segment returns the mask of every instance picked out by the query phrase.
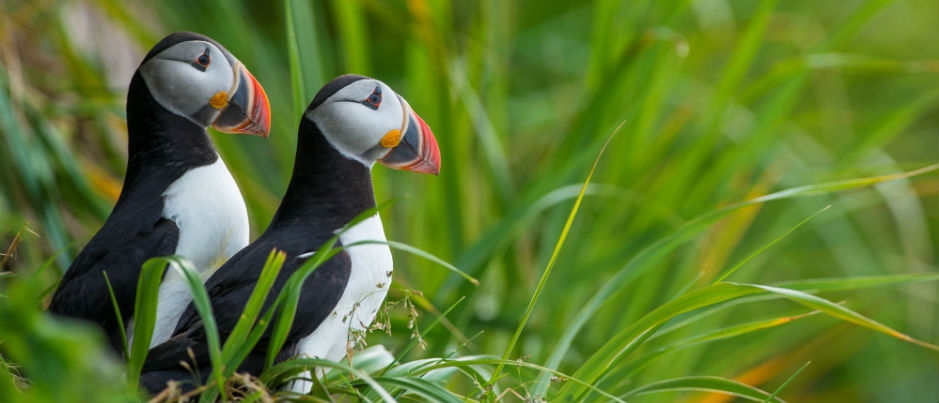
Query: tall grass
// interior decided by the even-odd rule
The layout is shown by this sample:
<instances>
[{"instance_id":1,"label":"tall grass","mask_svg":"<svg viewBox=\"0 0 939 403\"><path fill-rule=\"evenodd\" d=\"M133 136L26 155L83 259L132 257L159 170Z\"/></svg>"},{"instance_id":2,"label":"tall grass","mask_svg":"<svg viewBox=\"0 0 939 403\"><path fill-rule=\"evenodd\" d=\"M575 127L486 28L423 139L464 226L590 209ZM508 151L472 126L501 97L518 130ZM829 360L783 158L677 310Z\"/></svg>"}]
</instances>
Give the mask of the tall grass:
<instances>
[{"instance_id":1,"label":"tall grass","mask_svg":"<svg viewBox=\"0 0 939 403\"><path fill-rule=\"evenodd\" d=\"M101 337L79 324L61 323L39 314L43 301L72 257L100 225L117 195L126 159L123 114L125 87L143 52L169 31L196 30L220 41L251 69L267 90L274 113L270 139L211 135L246 197L254 235L266 227L290 176L300 112L321 84L344 72L367 74L391 84L423 116L439 139L443 163L438 178L420 178L375 168L378 201L398 200L382 211L388 238L434 255L480 281L477 285L424 255L395 248L396 273L386 312L390 333L374 331L365 339L370 348L353 356L354 369L306 359L274 365L260 380L271 387L312 366L336 366L308 400L526 400L728 401L734 396L755 401L933 401L939 393L939 299L935 281L939 279L939 52L936 2L919 0L837 2L621 1L564 2L286 1L282 3L166 1L158 5L108 0L63 2L56 10L35 2L5 2L0 8L0 249L16 243L15 257L3 256L0 289L0 400L57 400L62 396L83 396L90 400L122 400L136 396L133 386L121 381L121 364L100 349ZM625 122L599 160L600 149L620 123Z\"/></svg>"}]
</instances>

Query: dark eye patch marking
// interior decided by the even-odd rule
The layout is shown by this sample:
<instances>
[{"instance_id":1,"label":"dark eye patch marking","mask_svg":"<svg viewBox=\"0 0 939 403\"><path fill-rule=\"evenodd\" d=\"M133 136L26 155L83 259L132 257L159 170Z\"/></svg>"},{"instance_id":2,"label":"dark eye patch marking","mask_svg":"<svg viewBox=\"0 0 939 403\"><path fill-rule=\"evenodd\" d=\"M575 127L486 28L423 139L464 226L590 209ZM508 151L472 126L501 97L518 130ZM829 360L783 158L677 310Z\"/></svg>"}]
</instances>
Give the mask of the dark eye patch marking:
<instances>
[{"instance_id":1,"label":"dark eye patch marking","mask_svg":"<svg viewBox=\"0 0 939 403\"><path fill-rule=\"evenodd\" d=\"M380 86L376 86L375 90L364 100L361 102L365 105L374 110L377 110L381 104L382 100L382 95Z\"/></svg>"},{"instance_id":2,"label":"dark eye patch marking","mask_svg":"<svg viewBox=\"0 0 939 403\"><path fill-rule=\"evenodd\" d=\"M209 49L207 46L202 55L199 56L196 60L189 63L194 67L204 72L208 68L211 63L211 58L209 54Z\"/></svg>"}]
</instances>

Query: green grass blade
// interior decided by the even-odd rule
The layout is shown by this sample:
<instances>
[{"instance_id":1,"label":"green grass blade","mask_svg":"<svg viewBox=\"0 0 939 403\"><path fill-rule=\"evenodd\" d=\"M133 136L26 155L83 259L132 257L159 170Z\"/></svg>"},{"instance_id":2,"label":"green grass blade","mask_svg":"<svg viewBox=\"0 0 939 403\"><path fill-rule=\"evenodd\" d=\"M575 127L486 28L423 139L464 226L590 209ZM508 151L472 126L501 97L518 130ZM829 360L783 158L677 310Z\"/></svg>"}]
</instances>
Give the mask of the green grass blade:
<instances>
[{"instance_id":1,"label":"green grass blade","mask_svg":"<svg viewBox=\"0 0 939 403\"><path fill-rule=\"evenodd\" d=\"M627 397L646 394L681 391L700 391L719 392L753 401L765 401L777 403L785 403L784 401L762 390L731 379L711 376L690 376L664 380L646 385L628 392Z\"/></svg>"},{"instance_id":2,"label":"green grass blade","mask_svg":"<svg viewBox=\"0 0 939 403\"><path fill-rule=\"evenodd\" d=\"M633 351L654 332L676 316L702 308L754 294L769 293L786 298L839 319L860 325L891 336L935 351L939 347L913 338L903 334L832 302L797 290L754 284L718 283L685 294L657 308L613 337L602 347L586 360L573 376L592 384L606 373L624 357ZM579 396L588 391L581 389L575 389L576 385L565 385L559 392L559 398L563 400L579 400ZM887 278L885 283L893 283L895 279Z\"/></svg>"},{"instance_id":3,"label":"green grass blade","mask_svg":"<svg viewBox=\"0 0 939 403\"><path fill-rule=\"evenodd\" d=\"M773 286L810 293L816 293L832 291L842 291L909 283L939 281L939 273L915 273L913 274L885 275L886 276L868 276L844 278L830 278L797 280L780 282L772 284Z\"/></svg>"},{"instance_id":4,"label":"green grass blade","mask_svg":"<svg viewBox=\"0 0 939 403\"><path fill-rule=\"evenodd\" d=\"M305 92L304 78L299 52L299 47L295 25L293 8L294 4L299 2L292 0L284 0L284 10L286 42L289 69L292 84L291 88L294 116L298 116L297 122L302 111L304 111L309 98Z\"/></svg>"},{"instance_id":5,"label":"green grass blade","mask_svg":"<svg viewBox=\"0 0 939 403\"><path fill-rule=\"evenodd\" d=\"M159 290L166 267L170 263L166 258L158 257L147 260L142 266L138 280L137 293L135 300L135 307L133 321L133 338L130 342L131 349L129 353L127 377L130 383L138 384L140 374L145 361L155 327Z\"/></svg>"},{"instance_id":6,"label":"green grass blade","mask_svg":"<svg viewBox=\"0 0 939 403\"><path fill-rule=\"evenodd\" d=\"M240 318L226 340L221 357L227 375L233 373L235 369L254 347L254 344L249 342L252 329L258 325L257 319L267 298L271 288L286 259L286 253L275 249L270 252L256 284L247 302Z\"/></svg>"},{"instance_id":7,"label":"green grass blade","mask_svg":"<svg viewBox=\"0 0 939 403\"><path fill-rule=\"evenodd\" d=\"M708 343L744 335L788 324L800 319L820 313L820 311L811 311L803 314L779 317L731 326L693 335L657 349L632 360L621 369L611 374L606 378L617 379L627 379L652 361L668 353L681 349L701 344ZM649 342L673 330L670 325L668 329L664 328L654 336L649 338ZM685 320L683 324L694 323L701 318L695 315Z\"/></svg>"},{"instance_id":8,"label":"green grass blade","mask_svg":"<svg viewBox=\"0 0 939 403\"><path fill-rule=\"evenodd\" d=\"M125 353L129 352L127 341L125 326L123 321L123 317L112 286L106 271L102 271L102 272L109 295L113 310L116 316L116 321L122 342L122 348Z\"/></svg>"},{"instance_id":9,"label":"green grass blade","mask_svg":"<svg viewBox=\"0 0 939 403\"><path fill-rule=\"evenodd\" d=\"M504 362L514 350L515 346L531 315L555 263L569 231L572 225L591 179L604 152L609 144L626 122L624 120L610 135L598 154L586 178L579 194L569 214L566 222L549 261L530 300L523 317L504 352L502 358ZM498 378L504 365L501 362L496 368L488 384L493 385Z\"/></svg>"},{"instance_id":10,"label":"green grass blade","mask_svg":"<svg viewBox=\"0 0 939 403\"><path fill-rule=\"evenodd\" d=\"M279 314L274 326L271 336L265 363L265 368L270 368L273 364L287 338L295 316L300 295L302 284L309 275L340 250L332 246L339 237L335 237L323 245L295 272L291 276L278 297L277 302L269 310L268 316L279 309Z\"/></svg>"},{"instance_id":11,"label":"green grass blade","mask_svg":"<svg viewBox=\"0 0 939 403\"><path fill-rule=\"evenodd\" d=\"M391 248L401 250L428 260L446 268L476 286L479 286L479 281L476 279L452 264L426 251L404 243L395 241L386 241L387 245Z\"/></svg>"},{"instance_id":12,"label":"green grass blade","mask_svg":"<svg viewBox=\"0 0 939 403\"><path fill-rule=\"evenodd\" d=\"M463 398L448 390L438 383L420 378L411 376L403 376L399 377L377 377L373 379L380 384L400 388L405 395L415 395L420 397L422 401L437 402L464 403Z\"/></svg>"},{"instance_id":13,"label":"green grass blade","mask_svg":"<svg viewBox=\"0 0 939 403\"><path fill-rule=\"evenodd\" d=\"M170 256L156 259L165 259L173 270L180 276L185 279L193 298L192 302L201 318L205 333L210 359L213 364L212 379L219 385L224 385L224 379L222 375L221 346L217 325L214 319L211 303L198 271L189 260L179 256ZM206 400L208 396L204 394L200 400Z\"/></svg>"},{"instance_id":14,"label":"green grass blade","mask_svg":"<svg viewBox=\"0 0 939 403\"><path fill-rule=\"evenodd\" d=\"M285 380L291 374L297 374L309 370L317 368L328 368L353 377L368 386L377 393L383 402L394 402L396 401L391 394L366 372L335 362L326 360L309 358L296 358L278 364L265 371L261 378L270 380L281 379Z\"/></svg>"},{"instance_id":15,"label":"green grass blade","mask_svg":"<svg viewBox=\"0 0 939 403\"><path fill-rule=\"evenodd\" d=\"M590 384L594 383L625 355L636 349L640 344L668 321L681 314L721 302L757 293L757 290L747 289L736 287L727 283L719 283L686 293L662 305L645 315L638 321L627 327L617 334L611 337L609 342L591 355L577 370L573 375L578 378ZM566 401L580 400L587 390L572 384L566 384L560 389L556 398Z\"/></svg>"},{"instance_id":16,"label":"green grass blade","mask_svg":"<svg viewBox=\"0 0 939 403\"><path fill-rule=\"evenodd\" d=\"M768 403L774 399L786 386L802 372L811 364L811 361L808 361L788 378L768 397L762 402Z\"/></svg>"},{"instance_id":17,"label":"green grass blade","mask_svg":"<svg viewBox=\"0 0 939 403\"><path fill-rule=\"evenodd\" d=\"M862 188L889 181L919 176L939 170L939 164L934 164L919 169L903 173L845 180L796 187L776 192L731 205L699 216L689 221L667 236L657 240L638 253L583 305L573 322L567 327L557 343L545 365L549 368L557 368L578 333L615 292L621 289L643 274L657 262L682 243L686 242L720 219L741 208L771 201L833 193ZM549 376L543 374L532 391L536 396L543 395L549 385Z\"/></svg>"},{"instance_id":18,"label":"green grass blade","mask_svg":"<svg viewBox=\"0 0 939 403\"><path fill-rule=\"evenodd\" d=\"M820 214L830 209L831 205L828 205L802 220L798 223L791 227L768 243L766 243L749 254L742 260L727 270L716 279L713 283L721 282L738 270L738 269L758 255L777 243L784 238Z\"/></svg>"},{"instance_id":19,"label":"green grass blade","mask_svg":"<svg viewBox=\"0 0 939 403\"><path fill-rule=\"evenodd\" d=\"M740 286L749 287L753 287L771 293L777 294L807 307L818 310L838 319L861 326L922 347L939 352L939 345L934 344L919 340L895 330L889 327L842 306L822 298L797 290L771 286L755 284L740 284Z\"/></svg>"},{"instance_id":20,"label":"green grass blade","mask_svg":"<svg viewBox=\"0 0 939 403\"><path fill-rule=\"evenodd\" d=\"M300 296L302 286L306 280L318 267L344 249L350 247L350 244L339 248L333 247L344 232L365 220L377 214L381 210L391 205L395 201L389 201L361 213L352 220L335 235L326 242L305 262L290 276L277 298L277 302L270 309L271 314L279 308L279 313L271 336L265 363L265 368L270 368L274 363L276 357L285 342L293 322Z\"/></svg>"},{"instance_id":21,"label":"green grass blade","mask_svg":"<svg viewBox=\"0 0 939 403\"><path fill-rule=\"evenodd\" d=\"M344 57L344 70L364 75L370 75L369 44L368 39L370 35L370 25L364 20L361 10L361 5L357 2L341 2L333 5L333 16L332 20L340 32L341 43L340 48Z\"/></svg>"},{"instance_id":22,"label":"green grass blade","mask_svg":"<svg viewBox=\"0 0 939 403\"><path fill-rule=\"evenodd\" d=\"M622 399L603 390L598 388L594 383L584 381L576 377L536 364L520 360L511 360L507 361L494 357L465 356L448 359L440 359L438 363L422 367L414 373L420 374L446 368L451 368L466 369L473 366L487 366L503 364L523 368L532 369L541 372L548 373L552 376L567 383L575 385L603 397L603 401L607 401L624 403ZM467 370L469 373L474 371Z\"/></svg>"}]
</instances>

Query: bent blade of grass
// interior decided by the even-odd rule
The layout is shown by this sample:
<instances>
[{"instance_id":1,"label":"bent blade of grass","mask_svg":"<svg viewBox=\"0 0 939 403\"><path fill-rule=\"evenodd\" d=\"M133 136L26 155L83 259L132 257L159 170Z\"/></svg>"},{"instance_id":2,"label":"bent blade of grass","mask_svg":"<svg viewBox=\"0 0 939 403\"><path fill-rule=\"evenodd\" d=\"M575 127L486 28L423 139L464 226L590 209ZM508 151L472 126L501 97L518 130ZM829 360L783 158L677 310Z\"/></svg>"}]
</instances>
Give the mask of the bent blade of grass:
<instances>
[{"instance_id":1,"label":"bent blade of grass","mask_svg":"<svg viewBox=\"0 0 939 403\"><path fill-rule=\"evenodd\" d=\"M531 298L522 319L517 328L504 352L502 357L503 361L496 368L489 382L489 386L493 385L498 378L506 360L513 350L527 322L530 317L550 274L575 218L581 203L585 195L586 190L604 152L616 134L626 123L626 121L622 121L607 138L606 142L601 148L586 178L579 194L570 212L547 265Z\"/></svg>"},{"instance_id":2,"label":"bent blade of grass","mask_svg":"<svg viewBox=\"0 0 939 403\"><path fill-rule=\"evenodd\" d=\"M930 281L939 281L939 274L930 273L926 274L910 274L848 278L815 279L784 282L772 284L773 286L801 291L812 294L824 291L845 291L910 283L914 283ZM763 301L779 298L772 295L744 297L718 305L714 305L694 314L684 317L680 320L670 324L648 339L656 339L684 326L702 320L705 316L746 303ZM782 321L780 324L820 312L816 310L805 314L769 319L767 323ZM720 332L729 331L733 328L725 328L693 338L693 340L706 341L701 339ZM761 322L756 322L739 326L745 328L751 325L759 327Z\"/></svg>"},{"instance_id":3,"label":"bent blade of grass","mask_svg":"<svg viewBox=\"0 0 939 403\"><path fill-rule=\"evenodd\" d=\"M624 287L643 274L668 253L700 233L718 220L735 211L748 206L772 201L826 194L868 187L878 183L914 177L939 170L939 162L916 170L895 174L836 181L790 188L741 202L703 214L687 222L672 233L657 240L639 252L631 259L586 302L565 331L544 366L556 369L569 349L575 337L586 324L614 293ZM532 392L534 396L543 396L549 386L550 376L542 373Z\"/></svg>"},{"instance_id":4,"label":"bent blade of grass","mask_svg":"<svg viewBox=\"0 0 939 403\"><path fill-rule=\"evenodd\" d=\"M433 365L425 366L414 372L412 374L428 373L437 370L447 368L454 368L465 370L469 367L499 365L508 365L530 369L545 373L569 383L575 384L601 396L609 401L624 403L622 399L615 396L597 387L592 382L587 382L576 377L556 370L539 365L519 360L505 360L497 357L483 356L466 356L450 359L439 359L439 362Z\"/></svg>"},{"instance_id":5,"label":"bent blade of grass","mask_svg":"<svg viewBox=\"0 0 939 403\"><path fill-rule=\"evenodd\" d=\"M378 374L384 376L390 376L380 372L384 370L388 365L394 361L394 357L390 351L383 345L377 344L356 352L351 359L352 366L370 374Z\"/></svg>"},{"instance_id":6,"label":"bent blade of grass","mask_svg":"<svg viewBox=\"0 0 939 403\"><path fill-rule=\"evenodd\" d=\"M618 379L625 379L651 362L664 354L692 346L731 338L784 325L806 317L818 314L818 309L800 314L773 318L765 320L757 321L722 328L689 337L659 348L641 356L627 364L623 369L611 374L609 378ZM673 329L669 328L657 333L648 339L650 341ZM694 323L697 317L692 317L683 323Z\"/></svg>"},{"instance_id":7,"label":"bent blade of grass","mask_svg":"<svg viewBox=\"0 0 939 403\"><path fill-rule=\"evenodd\" d=\"M774 283L773 286L800 291L813 294L828 291L842 291L907 283L934 281L939 281L939 273L916 273L914 274L907 274L876 276L869 276L845 278L830 278L799 280Z\"/></svg>"},{"instance_id":8,"label":"bent blade of grass","mask_svg":"<svg viewBox=\"0 0 939 403\"><path fill-rule=\"evenodd\" d=\"M773 399L794 379L810 365L812 361L807 361L807 362L782 383L772 394L763 401L763 403L769 403Z\"/></svg>"},{"instance_id":9,"label":"bent blade of grass","mask_svg":"<svg viewBox=\"0 0 939 403\"><path fill-rule=\"evenodd\" d=\"M756 290L740 288L726 283L719 283L698 289L682 295L658 307L647 314L615 335L605 344L593 354L575 371L574 376L590 384L594 383L612 368L615 363L638 347L641 343L671 319L681 314L721 302L760 292ZM588 391L573 384L566 384L559 390L556 400L567 401L581 400Z\"/></svg>"},{"instance_id":10,"label":"bent blade of grass","mask_svg":"<svg viewBox=\"0 0 939 403\"><path fill-rule=\"evenodd\" d=\"M125 327L123 320L123 317L108 275L106 271L102 271L102 272L109 295L113 310L116 316L116 322L118 325L118 329L120 333L120 338L122 342L122 347L124 352L129 352L127 342Z\"/></svg>"},{"instance_id":11,"label":"bent blade of grass","mask_svg":"<svg viewBox=\"0 0 939 403\"><path fill-rule=\"evenodd\" d=\"M738 270L738 269L758 255L769 248L774 245L800 227L820 214L831 208L831 205L827 205L811 215L805 218L769 242L758 248L749 254L742 260L727 270L712 283L721 282Z\"/></svg>"},{"instance_id":12,"label":"bent blade of grass","mask_svg":"<svg viewBox=\"0 0 939 403\"><path fill-rule=\"evenodd\" d=\"M411 394L419 396L431 402L463 403L465 399L456 395L452 392L436 382L417 377L403 376L398 377L375 377L375 381L381 384L393 386L403 389L402 394Z\"/></svg>"},{"instance_id":13,"label":"bent blade of grass","mask_svg":"<svg viewBox=\"0 0 939 403\"><path fill-rule=\"evenodd\" d=\"M274 248L268 256L257 282L237 323L225 343L225 347L222 351L222 357L225 363L235 363L231 360L235 353L246 341L270 290L287 257L286 252Z\"/></svg>"},{"instance_id":14,"label":"bent blade of grass","mask_svg":"<svg viewBox=\"0 0 939 403\"><path fill-rule=\"evenodd\" d=\"M217 325L215 321L210 300L198 272L189 260L183 257L177 255L153 259L164 259L181 277L185 279L192 296L192 303L202 319L210 359L213 365L212 379L219 385L224 385L224 379L221 372L221 350Z\"/></svg>"},{"instance_id":15,"label":"bent blade of grass","mask_svg":"<svg viewBox=\"0 0 939 403\"><path fill-rule=\"evenodd\" d=\"M820 311L829 315L897 338L929 349L939 351L939 347L910 337L830 301L797 290L763 285L724 282L710 285L683 295L655 309L619 333L587 359L573 375L591 384L608 372L618 362L634 350L642 342L667 322L679 315L723 302L755 294L768 294L786 298L800 304ZM559 400L579 400L587 391L583 389L576 389L571 385L565 385L559 392Z\"/></svg>"},{"instance_id":16,"label":"bent blade of grass","mask_svg":"<svg viewBox=\"0 0 939 403\"><path fill-rule=\"evenodd\" d=\"M358 381L363 382L374 390L384 402L396 402L396 399L370 375L366 372L332 361L320 359L308 358L297 358L283 362L271 367L262 374L262 380L266 379L266 384L270 384L275 380L280 379L287 382L286 377L317 368L329 368L352 376Z\"/></svg>"},{"instance_id":17,"label":"bent blade of grass","mask_svg":"<svg viewBox=\"0 0 939 403\"><path fill-rule=\"evenodd\" d=\"M221 358L226 368L226 373L234 371L254 347L254 343L249 342L252 331L258 324L257 318L280 271L286 258L286 253L275 248L269 255L256 284L247 302L239 320L228 337L222 352Z\"/></svg>"},{"instance_id":18,"label":"bent blade of grass","mask_svg":"<svg viewBox=\"0 0 939 403\"><path fill-rule=\"evenodd\" d=\"M166 268L169 262L166 258L158 257L147 260L142 266L138 281L133 320L133 338L130 342L130 351L125 345L125 351L128 351L128 367L127 376L130 384L137 384L145 361L155 326L158 302L159 288Z\"/></svg>"},{"instance_id":19,"label":"bent blade of grass","mask_svg":"<svg viewBox=\"0 0 939 403\"><path fill-rule=\"evenodd\" d=\"M269 309L265 316L267 320L259 325L255 331L258 338L262 335L271 316L274 312L279 311L278 318L273 328L265 361L265 368L270 368L273 364L282 347L285 343L294 319L299 301L302 284L310 274L342 249L331 246L339 239L337 234L325 243L295 272L290 277L275 302Z\"/></svg>"},{"instance_id":20,"label":"bent blade of grass","mask_svg":"<svg viewBox=\"0 0 939 403\"><path fill-rule=\"evenodd\" d=\"M241 361L236 362L234 357L237 350L234 344L232 335L236 336L236 340L244 340L245 327L250 327L257 315L257 294L266 294L274 277L283 260L276 251L272 251L264 268L269 270L262 271L260 278L245 307L245 311L234 327L238 334L233 331L226 340L224 349L221 342L215 317L212 311L212 303L201 277L189 261L180 256L171 256L157 259L166 259L170 265L184 278L192 296L192 302L202 320L209 352L209 359L212 364L212 374L210 379L213 381L199 397L200 402L210 402L215 401L225 385L225 380L233 373ZM274 275L269 275L269 271L274 271ZM279 256L280 264L276 261ZM271 279L265 278L267 274Z\"/></svg>"},{"instance_id":21,"label":"bent blade of grass","mask_svg":"<svg viewBox=\"0 0 939 403\"><path fill-rule=\"evenodd\" d=\"M741 286L752 287L771 293L777 294L807 307L821 311L831 316L890 336L931 350L939 352L939 345L932 344L909 336L847 308L820 297L797 290L758 284L737 284Z\"/></svg>"},{"instance_id":22,"label":"bent blade of grass","mask_svg":"<svg viewBox=\"0 0 939 403\"><path fill-rule=\"evenodd\" d=\"M786 402L765 391L731 379L713 376L689 376L664 380L642 386L627 393L626 397L646 394L681 391L697 391L720 392L754 401L760 401L780 403Z\"/></svg>"},{"instance_id":23,"label":"bent blade of grass","mask_svg":"<svg viewBox=\"0 0 939 403\"><path fill-rule=\"evenodd\" d=\"M376 243L387 244L390 248L401 250L424 258L444 267L462 277L475 286L479 286L479 281L475 278L446 261L426 251L404 243L394 241L378 242L373 242L365 241L365 243Z\"/></svg>"}]
</instances>

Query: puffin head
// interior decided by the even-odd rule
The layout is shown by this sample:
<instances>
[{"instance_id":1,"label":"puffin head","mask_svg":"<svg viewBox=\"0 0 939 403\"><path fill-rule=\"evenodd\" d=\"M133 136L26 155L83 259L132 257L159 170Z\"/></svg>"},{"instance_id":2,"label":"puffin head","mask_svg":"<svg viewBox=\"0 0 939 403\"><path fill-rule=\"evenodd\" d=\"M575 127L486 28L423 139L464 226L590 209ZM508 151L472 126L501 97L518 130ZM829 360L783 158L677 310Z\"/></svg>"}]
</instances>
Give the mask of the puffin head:
<instances>
[{"instance_id":1,"label":"puffin head","mask_svg":"<svg viewBox=\"0 0 939 403\"><path fill-rule=\"evenodd\" d=\"M262 87L249 71L229 52L220 44L210 38L192 32L177 32L166 37L153 47L139 66L138 70L153 98L168 111L183 117L204 128L211 126L220 132L252 134L268 137L270 125L270 108L268 99Z\"/></svg>"},{"instance_id":2,"label":"puffin head","mask_svg":"<svg viewBox=\"0 0 939 403\"><path fill-rule=\"evenodd\" d=\"M412 110L407 101L382 82L372 78L355 75L344 75L330 81L317 94L302 116L317 126L330 144L345 157L360 162L369 168L376 162L391 168L435 175L439 173L440 163L440 153L436 140L427 124Z\"/></svg>"}]
</instances>

